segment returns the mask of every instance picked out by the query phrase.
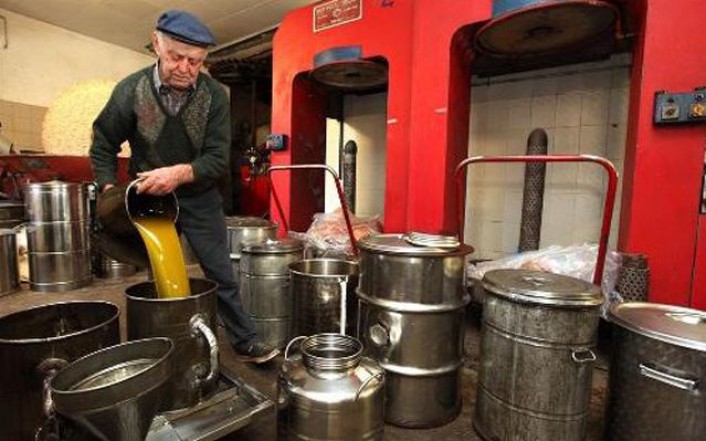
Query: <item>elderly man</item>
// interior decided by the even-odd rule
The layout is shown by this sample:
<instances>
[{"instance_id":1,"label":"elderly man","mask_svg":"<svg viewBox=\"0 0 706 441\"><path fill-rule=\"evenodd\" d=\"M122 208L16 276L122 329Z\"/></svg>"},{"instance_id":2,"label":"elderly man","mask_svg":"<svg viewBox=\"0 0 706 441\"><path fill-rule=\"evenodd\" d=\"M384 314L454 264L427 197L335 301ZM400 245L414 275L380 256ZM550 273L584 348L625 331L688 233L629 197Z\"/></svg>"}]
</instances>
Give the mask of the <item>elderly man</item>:
<instances>
[{"instance_id":1,"label":"elderly man","mask_svg":"<svg viewBox=\"0 0 706 441\"><path fill-rule=\"evenodd\" d=\"M222 85L200 71L207 54L207 48L215 43L209 29L192 15L183 11L171 10L160 15L151 41L158 58L157 63L130 75L117 85L109 101L93 124L94 137L90 152L94 173L101 192L116 184L117 155L123 142L128 141L131 147L130 174L143 179L137 191L149 194L161 195L174 191L178 198L180 209L178 226L189 242L206 276L218 283L219 313L225 325L230 342L242 359L257 363L268 361L277 355L278 351L258 339L251 318L244 312L237 284L234 280L227 244L227 229L220 195L215 182L225 173L229 159L230 143L229 101Z\"/></svg>"}]
</instances>

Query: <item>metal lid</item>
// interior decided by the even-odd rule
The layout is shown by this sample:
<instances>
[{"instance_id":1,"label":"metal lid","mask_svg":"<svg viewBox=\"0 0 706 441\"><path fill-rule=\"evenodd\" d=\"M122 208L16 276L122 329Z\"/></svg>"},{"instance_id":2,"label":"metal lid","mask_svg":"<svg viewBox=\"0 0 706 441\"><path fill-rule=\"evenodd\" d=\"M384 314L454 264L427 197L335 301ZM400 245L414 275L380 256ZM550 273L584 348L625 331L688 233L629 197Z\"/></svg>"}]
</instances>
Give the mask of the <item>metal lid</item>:
<instances>
[{"instance_id":1,"label":"metal lid","mask_svg":"<svg viewBox=\"0 0 706 441\"><path fill-rule=\"evenodd\" d=\"M282 253L297 252L303 250L304 246L302 241L286 238L279 240L268 240L264 242L251 243L247 243L242 246L242 252L254 254L271 254Z\"/></svg>"},{"instance_id":2,"label":"metal lid","mask_svg":"<svg viewBox=\"0 0 706 441\"><path fill-rule=\"evenodd\" d=\"M514 301L538 304L571 307L597 306L602 304L603 298L600 289L596 286L582 280L566 276L546 272L514 269L502 269L487 272L483 278L482 283L484 288L491 293Z\"/></svg>"},{"instance_id":3,"label":"metal lid","mask_svg":"<svg viewBox=\"0 0 706 441\"><path fill-rule=\"evenodd\" d=\"M74 189L83 190L84 188L81 184L77 183L68 182L57 180L51 180L53 181L40 182L28 183L24 186L29 190L37 190L39 191L57 189Z\"/></svg>"},{"instance_id":4,"label":"metal lid","mask_svg":"<svg viewBox=\"0 0 706 441\"><path fill-rule=\"evenodd\" d=\"M231 217L226 217L226 223L228 228L258 227L270 227L274 228L275 226L273 223L266 219L261 218L257 217L237 216L233 216Z\"/></svg>"},{"instance_id":5,"label":"metal lid","mask_svg":"<svg viewBox=\"0 0 706 441\"><path fill-rule=\"evenodd\" d=\"M359 243L359 248L365 251L381 253L410 255L415 256L446 256L465 255L473 252L473 248L465 244L460 244L457 248L451 249L440 247L415 245L409 242L406 235L398 234L380 234L376 235L372 235L362 238Z\"/></svg>"},{"instance_id":6,"label":"metal lid","mask_svg":"<svg viewBox=\"0 0 706 441\"><path fill-rule=\"evenodd\" d=\"M638 302L630 302L614 305L610 310L608 316L611 321L617 325L642 335L671 344L700 351L706 351L706 312L683 307L668 305Z\"/></svg>"}]
</instances>

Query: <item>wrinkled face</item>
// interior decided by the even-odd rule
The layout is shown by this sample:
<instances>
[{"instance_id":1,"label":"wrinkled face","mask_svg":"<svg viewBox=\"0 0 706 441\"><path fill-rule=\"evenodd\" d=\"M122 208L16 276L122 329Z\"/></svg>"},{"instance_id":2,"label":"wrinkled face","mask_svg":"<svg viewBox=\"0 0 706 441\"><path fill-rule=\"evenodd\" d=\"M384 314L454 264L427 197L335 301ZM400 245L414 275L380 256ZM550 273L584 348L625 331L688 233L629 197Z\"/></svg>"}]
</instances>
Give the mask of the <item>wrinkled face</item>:
<instances>
[{"instance_id":1,"label":"wrinkled face","mask_svg":"<svg viewBox=\"0 0 706 441\"><path fill-rule=\"evenodd\" d=\"M157 31L153 33L152 42L156 53L160 59L159 68L160 78L164 84L177 89L184 89L189 87L194 84L197 78L198 74L207 54L207 49L187 44L171 38Z\"/></svg>"}]
</instances>

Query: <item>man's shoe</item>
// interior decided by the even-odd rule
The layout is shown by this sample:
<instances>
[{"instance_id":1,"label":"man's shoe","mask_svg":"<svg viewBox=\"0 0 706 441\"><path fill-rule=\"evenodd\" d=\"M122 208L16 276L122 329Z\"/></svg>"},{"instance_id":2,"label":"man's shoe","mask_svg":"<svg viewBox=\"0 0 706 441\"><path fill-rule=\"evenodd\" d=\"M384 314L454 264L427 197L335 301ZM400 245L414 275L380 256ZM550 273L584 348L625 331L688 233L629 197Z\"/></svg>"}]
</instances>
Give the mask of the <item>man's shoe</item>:
<instances>
[{"instance_id":1,"label":"man's shoe","mask_svg":"<svg viewBox=\"0 0 706 441\"><path fill-rule=\"evenodd\" d=\"M236 352L242 361L258 364L264 363L276 357L280 352L279 350L261 341L256 341L251 343L246 350L236 350Z\"/></svg>"}]
</instances>

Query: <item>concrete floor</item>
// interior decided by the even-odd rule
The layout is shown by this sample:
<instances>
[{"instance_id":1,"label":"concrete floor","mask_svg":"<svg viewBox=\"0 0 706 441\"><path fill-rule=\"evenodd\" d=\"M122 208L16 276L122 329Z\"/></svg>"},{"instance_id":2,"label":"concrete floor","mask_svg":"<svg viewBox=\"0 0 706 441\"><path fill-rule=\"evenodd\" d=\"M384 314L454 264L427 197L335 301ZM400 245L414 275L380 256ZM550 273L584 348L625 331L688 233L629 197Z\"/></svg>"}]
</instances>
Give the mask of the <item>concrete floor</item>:
<instances>
[{"instance_id":1,"label":"concrete floor","mask_svg":"<svg viewBox=\"0 0 706 441\"><path fill-rule=\"evenodd\" d=\"M457 441L473 441L481 439L473 429L472 425L479 358L480 318L479 307L470 307L467 315L465 349L466 358L462 372L462 386L463 405L462 412L458 418L443 427L426 430L409 430L387 425L385 429L385 440L394 441L434 440ZM125 303L123 293L126 287L146 280L145 272L117 280L96 279L93 284L88 287L64 293L38 293L29 291L25 283L19 292L0 298L0 316L38 305L73 300L103 300L115 303L123 310ZM219 339L221 343L221 363L264 394L273 398L276 391L276 376L282 361L282 356L264 366L254 366L238 361L232 349L227 343L222 329L219 329ZM587 441L597 441L601 439L604 405L606 393L607 367L605 354L608 343L602 339L599 348L599 361L594 372L594 384L591 402ZM273 409L257 417L249 426L222 440L232 440L236 439L244 441L283 439L281 428L277 436L277 417ZM125 314L120 317L122 339L125 341ZM193 276L199 276L198 268L194 267L189 269Z\"/></svg>"}]
</instances>

